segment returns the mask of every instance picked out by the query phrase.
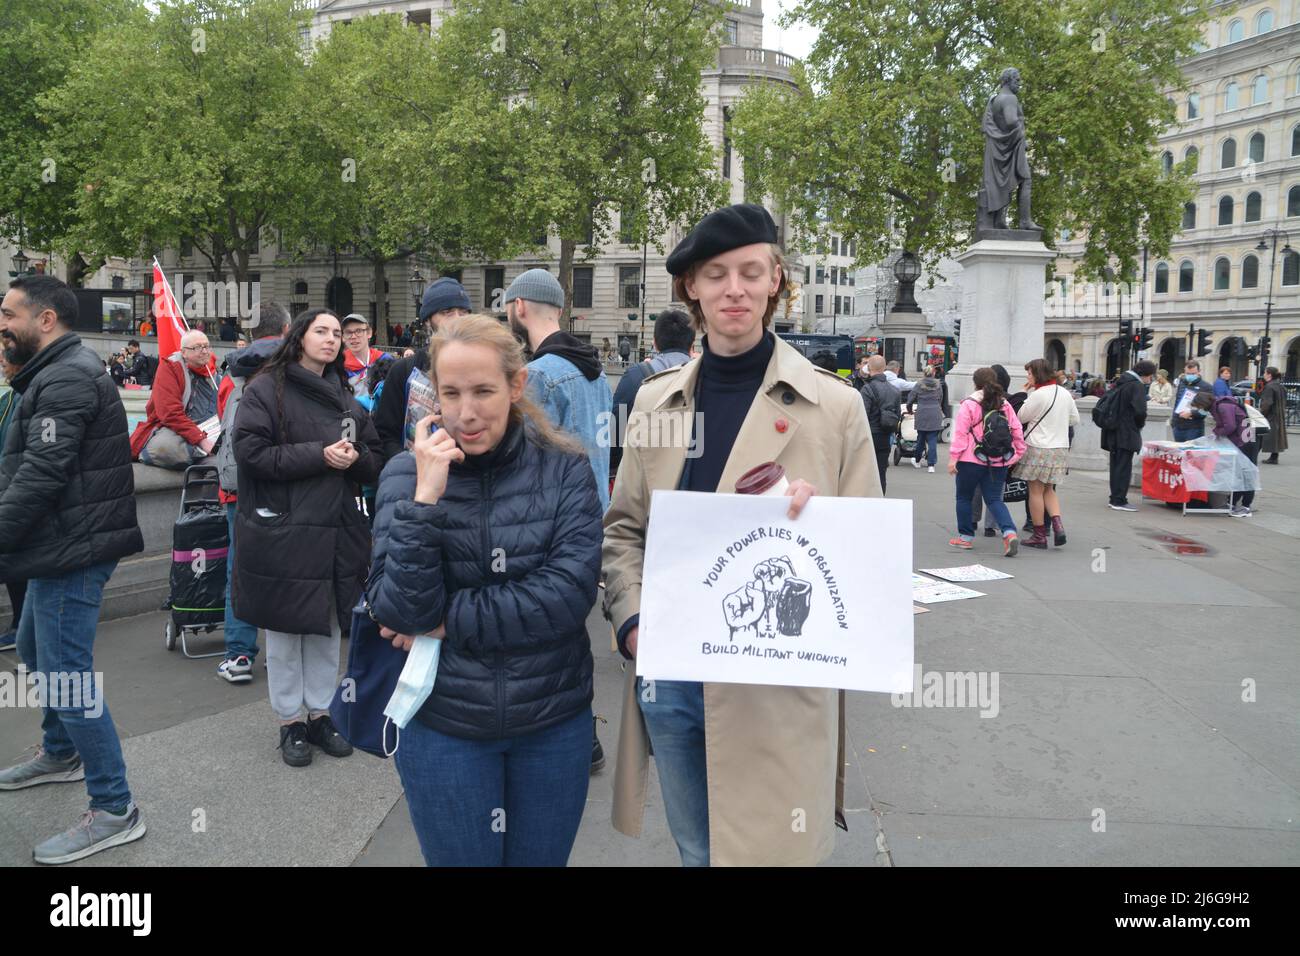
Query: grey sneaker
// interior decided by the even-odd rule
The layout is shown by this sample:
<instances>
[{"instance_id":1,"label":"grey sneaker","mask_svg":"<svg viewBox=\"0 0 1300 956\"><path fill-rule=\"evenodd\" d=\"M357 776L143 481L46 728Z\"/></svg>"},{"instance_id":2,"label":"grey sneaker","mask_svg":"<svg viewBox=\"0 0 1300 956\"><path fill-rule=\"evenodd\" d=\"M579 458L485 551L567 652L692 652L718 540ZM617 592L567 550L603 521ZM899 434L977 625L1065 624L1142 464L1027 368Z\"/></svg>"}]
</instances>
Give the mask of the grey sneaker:
<instances>
[{"instance_id":1,"label":"grey sneaker","mask_svg":"<svg viewBox=\"0 0 1300 956\"><path fill-rule=\"evenodd\" d=\"M47 783L82 781L85 776L84 766L78 754L66 760L58 760L47 755L42 747L38 747L34 756L28 760L0 771L0 790L15 790Z\"/></svg>"},{"instance_id":2,"label":"grey sneaker","mask_svg":"<svg viewBox=\"0 0 1300 956\"><path fill-rule=\"evenodd\" d=\"M33 851L34 861L44 864L63 864L81 859L106 849L135 841L145 836L146 828L138 807L132 802L121 816L100 810L86 810L76 825L70 829L39 844Z\"/></svg>"}]
</instances>

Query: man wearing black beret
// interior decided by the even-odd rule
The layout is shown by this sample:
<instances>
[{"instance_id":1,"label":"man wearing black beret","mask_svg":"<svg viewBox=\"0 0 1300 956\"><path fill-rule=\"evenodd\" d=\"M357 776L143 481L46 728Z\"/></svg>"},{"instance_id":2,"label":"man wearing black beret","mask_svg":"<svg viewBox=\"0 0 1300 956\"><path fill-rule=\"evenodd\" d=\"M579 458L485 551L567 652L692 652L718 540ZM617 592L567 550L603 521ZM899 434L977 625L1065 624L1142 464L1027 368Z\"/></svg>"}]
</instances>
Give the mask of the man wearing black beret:
<instances>
[{"instance_id":1,"label":"man wearing black beret","mask_svg":"<svg viewBox=\"0 0 1300 956\"><path fill-rule=\"evenodd\" d=\"M705 332L701 357L645 379L629 417L667 412L695 422L690 458L685 447L649 447L635 436L656 430L630 428L610 507L604 520L605 613L617 635L619 649L628 659L636 656L646 530L652 491L661 489L732 493L737 479L756 465L775 460L789 477L790 517L795 517L811 495L880 497L881 488L862 400L833 373L817 368L768 328L787 281L775 223L764 207L743 203L707 215L673 251L666 264L674 279L674 299L685 303L698 330ZM833 849L835 822L842 823L843 747L842 705L836 690L812 688L641 680L628 668L615 783L614 824L622 833L639 836L650 746L652 742L667 818L684 865L812 865L825 859ZM792 825L792 808L805 810L803 826Z\"/></svg>"}]
</instances>

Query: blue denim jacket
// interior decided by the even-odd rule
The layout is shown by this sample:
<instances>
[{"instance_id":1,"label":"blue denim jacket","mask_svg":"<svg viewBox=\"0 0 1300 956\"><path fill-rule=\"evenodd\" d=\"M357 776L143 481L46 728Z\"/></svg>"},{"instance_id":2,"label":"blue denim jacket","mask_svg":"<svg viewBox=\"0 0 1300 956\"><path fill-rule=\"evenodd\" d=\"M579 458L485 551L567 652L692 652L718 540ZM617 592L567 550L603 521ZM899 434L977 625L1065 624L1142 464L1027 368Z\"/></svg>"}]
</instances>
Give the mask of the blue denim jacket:
<instances>
[{"instance_id":1,"label":"blue denim jacket","mask_svg":"<svg viewBox=\"0 0 1300 956\"><path fill-rule=\"evenodd\" d=\"M595 478L602 511L609 507L609 441L612 392L603 370L597 379L589 381L573 363L558 355L546 354L527 364L529 397L545 412L552 423L578 437L586 449Z\"/></svg>"}]
</instances>

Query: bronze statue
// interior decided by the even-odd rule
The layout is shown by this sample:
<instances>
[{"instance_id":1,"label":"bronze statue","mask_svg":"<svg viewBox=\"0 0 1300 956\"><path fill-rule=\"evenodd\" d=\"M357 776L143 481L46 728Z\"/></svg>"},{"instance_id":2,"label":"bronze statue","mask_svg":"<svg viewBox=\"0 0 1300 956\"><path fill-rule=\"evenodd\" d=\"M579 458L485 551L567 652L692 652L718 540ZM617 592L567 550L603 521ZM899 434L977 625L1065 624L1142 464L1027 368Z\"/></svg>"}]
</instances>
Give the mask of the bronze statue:
<instances>
[{"instance_id":1,"label":"bronze statue","mask_svg":"<svg viewBox=\"0 0 1300 956\"><path fill-rule=\"evenodd\" d=\"M982 186L979 193L977 231L1008 230L1006 216L1014 192L1016 195L1020 230L1042 230L1031 218L1030 209L1031 178L1028 161L1024 114L1017 96L1021 86L1020 72L1010 67L1001 74L998 92L990 97L983 117L982 128L986 137Z\"/></svg>"}]
</instances>

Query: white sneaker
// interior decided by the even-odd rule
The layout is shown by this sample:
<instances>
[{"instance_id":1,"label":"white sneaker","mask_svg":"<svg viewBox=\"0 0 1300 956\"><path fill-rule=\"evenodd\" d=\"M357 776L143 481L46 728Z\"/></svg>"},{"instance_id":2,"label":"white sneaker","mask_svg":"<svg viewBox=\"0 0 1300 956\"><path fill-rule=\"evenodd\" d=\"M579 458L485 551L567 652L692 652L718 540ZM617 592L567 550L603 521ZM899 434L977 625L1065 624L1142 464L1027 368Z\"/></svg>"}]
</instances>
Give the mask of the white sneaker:
<instances>
[{"instance_id":1,"label":"white sneaker","mask_svg":"<svg viewBox=\"0 0 1300 956\"><path fill-rule=\"evenodd\" d=\"M233 659L226 659L218 667L218 675L231 683L244 683L252 681L252 663L246 655Z\"/></svg>"},{"instance_id":2,"label":"white sneaker","mask_svg":"<svg viewBox=\"0 0 1300 956\"><path fill-rule=\"evenodd\" d=\"M1230 512L1230 516L1235 517L1252 517L1252 510L1248 507L1238 505L1240 506L1234 506Z\"/></svg>"},{"instance_id":3,"label":"white sneaker","mask_svg":"<svg viewBox=\"0 0 1300 956\"><path fill-rule=\"evenodd\" d=\"M921 460L915 458L911 460L912 466L916 469L922 468Z\"/></svg>"},{"instance_id":4,"label":"white sneaker","mask_svg":"<svg viewBox=\"0 0 1300 956\"><path fill-rule=\"evenodd\" d=\"M927 472L931 474L935 473L935 469L934 466L928 466L927 471Z\"/></svg>"}]
</instances>

